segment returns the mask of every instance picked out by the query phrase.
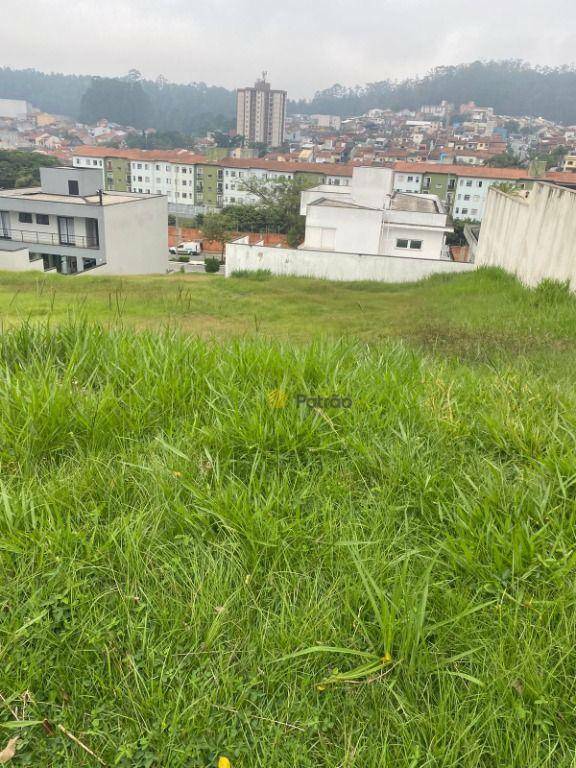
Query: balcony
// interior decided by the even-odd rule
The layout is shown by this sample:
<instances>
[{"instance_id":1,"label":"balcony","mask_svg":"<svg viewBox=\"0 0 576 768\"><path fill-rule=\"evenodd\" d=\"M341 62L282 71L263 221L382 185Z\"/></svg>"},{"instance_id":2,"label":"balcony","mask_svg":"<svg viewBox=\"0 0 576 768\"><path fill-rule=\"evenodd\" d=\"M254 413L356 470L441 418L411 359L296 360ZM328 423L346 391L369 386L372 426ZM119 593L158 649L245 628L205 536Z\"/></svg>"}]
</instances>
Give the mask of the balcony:
<instances>
[{"instance_id":1,"label":"balcony","mask_svg":"<svg viewBox=\"0 0 576 768\"><path fill-rule=\"evenodd\" d=\"M0 230L0 241L5 240L26 244L30 244L54 246L67 246L94 250L99 249L99 240L98 236L84 236L72 234L64 234L44 232L28 230L10 229L11 230Z\"/></svg>"}]
</instances>

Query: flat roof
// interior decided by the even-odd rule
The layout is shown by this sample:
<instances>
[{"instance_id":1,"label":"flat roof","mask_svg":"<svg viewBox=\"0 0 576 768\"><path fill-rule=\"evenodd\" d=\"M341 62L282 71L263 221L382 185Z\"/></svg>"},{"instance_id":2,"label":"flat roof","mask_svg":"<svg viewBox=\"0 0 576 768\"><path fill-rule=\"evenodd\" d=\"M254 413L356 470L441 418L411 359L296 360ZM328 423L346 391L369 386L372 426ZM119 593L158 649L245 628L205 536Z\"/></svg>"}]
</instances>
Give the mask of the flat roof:
<instances>
[{"instance_id":1,"label":"flat roof","mask_svg":"<svg viewBox=\"0 0 576 768\"><path fill-rule=\"evenodd\" d=\"M391 210L398 211L405 211L421 213L431 213L435 214L442 213L439 208L435 199L431 197L422 196L399 193L394 193L391 200Z\"/></svg>"},{"instance_id":2,"label":"flat roof","mask_svg":"<svg viewBox=\"0 0 576 768\"><path fill-rule=\"evenodd\" d=\"M45 202L81 205L100 206L100 196L96 194L83 197L72 195L62 195L44 192L40 187L36 188L29 188L9 190L0 190L0 198L6 198L15 199L33 202ZM162 197L162 195L154 195L135 193L119 193L103 192L102 199L102 205L105 206L115 205L145 199Z\"/></svg>"}]
</instances>

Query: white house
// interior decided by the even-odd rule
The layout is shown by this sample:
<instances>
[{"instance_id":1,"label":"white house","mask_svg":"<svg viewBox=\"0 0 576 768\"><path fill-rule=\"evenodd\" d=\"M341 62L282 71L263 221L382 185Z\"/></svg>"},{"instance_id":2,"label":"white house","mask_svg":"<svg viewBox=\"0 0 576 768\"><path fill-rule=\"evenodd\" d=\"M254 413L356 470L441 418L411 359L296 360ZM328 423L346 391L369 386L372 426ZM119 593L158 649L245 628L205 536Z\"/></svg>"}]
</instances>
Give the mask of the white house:
<instances>
[{"instance_id":1,"label":"white house","mask_svg":"<svg viewBox=\"0 0 576 768\"><path fill-rule=\"evenodd\" d=\"M323 185L304 191L301 196L301 214L306 216L305 241L298 249L267 247L262 243L251 245L246 237L226 245L226 276L237 271L267 269L274 274L307 276L338 280L377 280L389 282L414 281L435 273L464 272L474 269L474 264L452 262L449 248L445 245L446 234L453 231L450 217L438 197L425 194L410 194L394 191L394 171L388 168L355 167L350 186Z\"/></svg>"},{"instance_id":2,"label":"white house","mask_svg":"<svg viewBox=\"0 0 576 768\"><path fill-rule=\"evenodd\" d=\"M102 191L102 173L100 168L41 168L41 187L0 191L0 268L20 271L35 270L42 271L55 270L64 274L76 274L94 270L94 274L139 274L164 273L168 267L167 206L166 197Z\"/></svg>"},{"instance_id":3,"label":"white house","mask_svg":"<svg viewBox=\"0 0 576 768\"><path fill-rule=\"evenodd\" d=\"M394 174L393 169L372 167L356 167L353 172L351 187L320 186L304 192L301 199L301 213L306 216L306 236L302 249L317 249L339 252L435 259L450 258L448 249L445 245L446 234L453 231L449 216L442 202L434 195L401 193L393 190Z\"/></svg>"}]
</instances>

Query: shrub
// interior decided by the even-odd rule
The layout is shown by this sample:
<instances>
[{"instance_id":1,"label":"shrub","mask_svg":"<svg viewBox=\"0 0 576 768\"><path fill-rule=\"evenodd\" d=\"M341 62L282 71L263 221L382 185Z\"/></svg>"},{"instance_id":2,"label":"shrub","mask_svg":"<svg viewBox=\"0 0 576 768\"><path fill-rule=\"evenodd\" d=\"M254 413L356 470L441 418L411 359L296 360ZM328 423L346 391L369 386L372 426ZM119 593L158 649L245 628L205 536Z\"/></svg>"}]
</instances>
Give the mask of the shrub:
<instances>
[{"instance_id":1,"label":"shrub","mask_svg":"<svg viewBox=\"0 0 576 768\"><path fill-rule=\"evenodd\" d=\"M204 262L205 266L205 271L208 273L217 273L220 268L220 260L216 257L206 257Z\"/></svg>"}]
</instances>

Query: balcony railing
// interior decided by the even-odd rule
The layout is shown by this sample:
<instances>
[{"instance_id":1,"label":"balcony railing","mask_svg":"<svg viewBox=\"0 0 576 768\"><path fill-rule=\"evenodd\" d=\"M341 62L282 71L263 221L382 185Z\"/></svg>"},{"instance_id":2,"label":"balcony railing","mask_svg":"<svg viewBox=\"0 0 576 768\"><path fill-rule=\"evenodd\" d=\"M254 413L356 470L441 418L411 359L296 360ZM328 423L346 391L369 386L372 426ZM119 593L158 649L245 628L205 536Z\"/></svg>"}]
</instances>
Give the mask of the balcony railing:
<instances>
[{"instance_id":1,"label":"balcony railing","mask_svg":"<svg viewBox=\"0 0 576 768\"><path fill-rule=\"evenodd\" d=\"M99 238L95 236L87 236L55 233L16 229L4 230L0 229L0 240L7 240L29 244L46 245L82 248L89 249L99 249Z\"/></svg>"}]
</instances>

